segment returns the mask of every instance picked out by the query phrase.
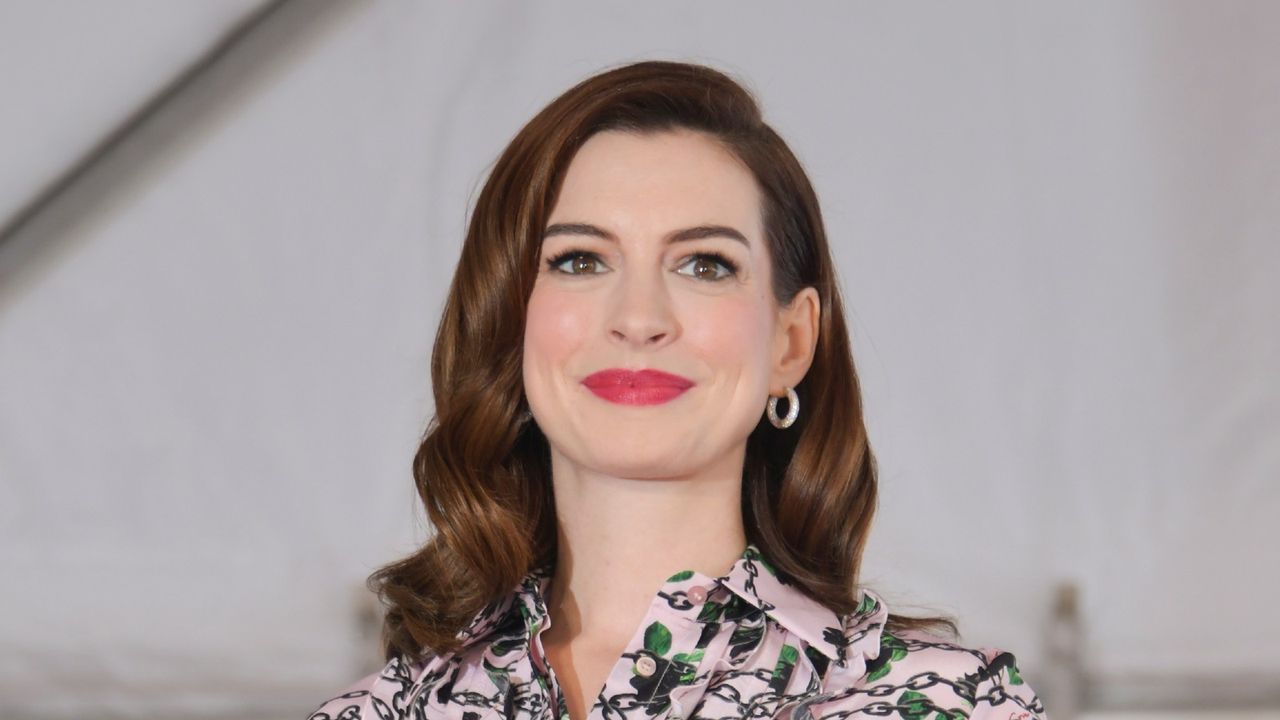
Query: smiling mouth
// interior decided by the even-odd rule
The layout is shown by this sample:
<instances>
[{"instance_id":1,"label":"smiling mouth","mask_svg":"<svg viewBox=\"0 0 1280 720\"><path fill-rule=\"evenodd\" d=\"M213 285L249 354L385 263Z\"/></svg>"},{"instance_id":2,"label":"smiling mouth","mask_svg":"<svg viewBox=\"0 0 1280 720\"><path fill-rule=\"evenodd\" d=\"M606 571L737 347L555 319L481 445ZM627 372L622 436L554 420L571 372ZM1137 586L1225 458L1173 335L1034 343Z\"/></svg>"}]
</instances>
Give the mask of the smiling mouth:
<instances>
[{"instance_id":1,"label":"smiling mouth","mask_svg":"<svg viewBox=\"0 0 1280 720\"><path fill-rule=\"evenodd\" d=\"M659 370L647 369L636 371L614 368L593 373L583 380L582 384L602 399L619 404L632 405L648 405L665 403L679 396L696 383L686 378Z\"/></svg>"}]
</instances>

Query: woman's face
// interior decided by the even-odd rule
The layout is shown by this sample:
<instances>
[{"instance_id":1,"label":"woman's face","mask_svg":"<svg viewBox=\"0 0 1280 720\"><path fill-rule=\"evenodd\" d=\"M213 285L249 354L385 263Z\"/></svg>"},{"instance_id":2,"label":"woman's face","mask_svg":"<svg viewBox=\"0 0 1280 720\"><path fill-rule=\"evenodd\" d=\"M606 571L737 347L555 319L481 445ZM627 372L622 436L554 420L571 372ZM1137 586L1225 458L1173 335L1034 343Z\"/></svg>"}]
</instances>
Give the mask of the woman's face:
<instances>
[{"instance_id":1,"label":"woman's face","mask_svg":"<svg viewBox=\"0 0 1280 720\"><path fill-rule=\"evenodd\" d=\"M538 274L528 305L523 358L523 380L532 413L556 453L582 469L627 478L683 477L708 469L745 450L746 439L763 414L769 397L799 382L810 363L817 332L817 295L807 287L788 308L778 308L771 291L770 262L762 234L760 197L752 174L736 157L703 134L685 130L647 135L608 131L593 135L573 157L541 243ZM672 378L629 377L626 371L655 369L687 381L671 383Z\"/></svg>"}]
</instances>

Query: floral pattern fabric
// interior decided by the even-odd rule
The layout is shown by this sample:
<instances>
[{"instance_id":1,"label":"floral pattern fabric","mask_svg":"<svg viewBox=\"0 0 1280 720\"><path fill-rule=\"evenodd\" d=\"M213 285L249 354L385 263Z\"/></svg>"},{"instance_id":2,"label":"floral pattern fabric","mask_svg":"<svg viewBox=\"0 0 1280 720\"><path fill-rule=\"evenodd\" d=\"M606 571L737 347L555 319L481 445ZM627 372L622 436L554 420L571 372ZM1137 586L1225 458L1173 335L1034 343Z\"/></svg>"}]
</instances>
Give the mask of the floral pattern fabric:
<instances>
[{"instance_id":1,"label":"floral pattern fabric","mask_svg":"<svg viewBox=\"0 0 1280 720\"><path fill-rule=\"evenodd\" d=\"M968 648L922 632L889 632L884 628L889 611L879 596L863 588L857 610L841 617L782 579L754 544L750 543L725 576L715 578L687 569L665 580L589 711L589 720L673 720L723 718L831 719L881 717L909 720L1030 720L1047 718L1042 702L1020 674L1012 653L990 648ZM513 592L484 608L459 635L460 649L410 664L397 657L318 707L307 720L486 720L505 719L570 720L563 692L542 650L541 633L551 625L545 601L552 572L546 566L530 572Z\"/></svg>"}]
</instances>

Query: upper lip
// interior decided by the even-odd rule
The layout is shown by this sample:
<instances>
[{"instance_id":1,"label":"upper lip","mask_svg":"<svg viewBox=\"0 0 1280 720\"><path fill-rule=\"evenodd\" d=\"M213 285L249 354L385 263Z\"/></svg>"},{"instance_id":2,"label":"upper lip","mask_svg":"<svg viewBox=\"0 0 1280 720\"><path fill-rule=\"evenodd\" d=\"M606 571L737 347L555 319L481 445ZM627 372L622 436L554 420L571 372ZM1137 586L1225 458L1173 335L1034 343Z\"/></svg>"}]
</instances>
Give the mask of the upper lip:
<instances>
[{"instance_id":1,"label":"upper lip","mask_svg":"<svg viewBox=\"0 0 1280 720\"><path fill-rule=\"evenodd\" d=\"M582 383L593 388L616 386L643 387L668 387L687 388L695 385L693 381L681 376L654 369L631 370L620 368L612 368L596 372L583 379Z\"/></svg>"}]
</instances>

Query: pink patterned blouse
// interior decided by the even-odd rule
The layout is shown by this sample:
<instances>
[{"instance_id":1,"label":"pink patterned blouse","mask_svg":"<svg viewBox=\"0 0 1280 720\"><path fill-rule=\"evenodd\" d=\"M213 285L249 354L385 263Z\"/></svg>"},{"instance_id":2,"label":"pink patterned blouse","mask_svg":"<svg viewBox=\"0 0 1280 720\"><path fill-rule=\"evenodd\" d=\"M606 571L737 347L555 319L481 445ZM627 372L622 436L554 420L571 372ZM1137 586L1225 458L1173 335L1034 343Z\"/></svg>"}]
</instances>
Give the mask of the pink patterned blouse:
<instances>
[{"instance_id":1,"label":"pink patterned blouse","mask_svg":"<svg viewBox=\"0 0 1280 720\"><path fill-rule=\"evenodd\" d=\"M682 720L686 718L847 718L886 717L908 720L1030 720L1047 718L1043 705L1017 669L1014 655L996 649L964 647L921 632L887 632L888 609L878 596L864 589L857 610L841 617L782 580L754 544L750 544L724 577L713 578L690 569L674 574L661 586L623 654L619 657L589 713L589 720ZM319 706L307 720L382 720L536 718L540 720L569 720L564 695L542 649L541 634L551 624L544 601L552 573L545 567L533 570L513 592L482 610L460 634L461 649L408 664L398 657Z\"/></svg>"}]
</instances>

